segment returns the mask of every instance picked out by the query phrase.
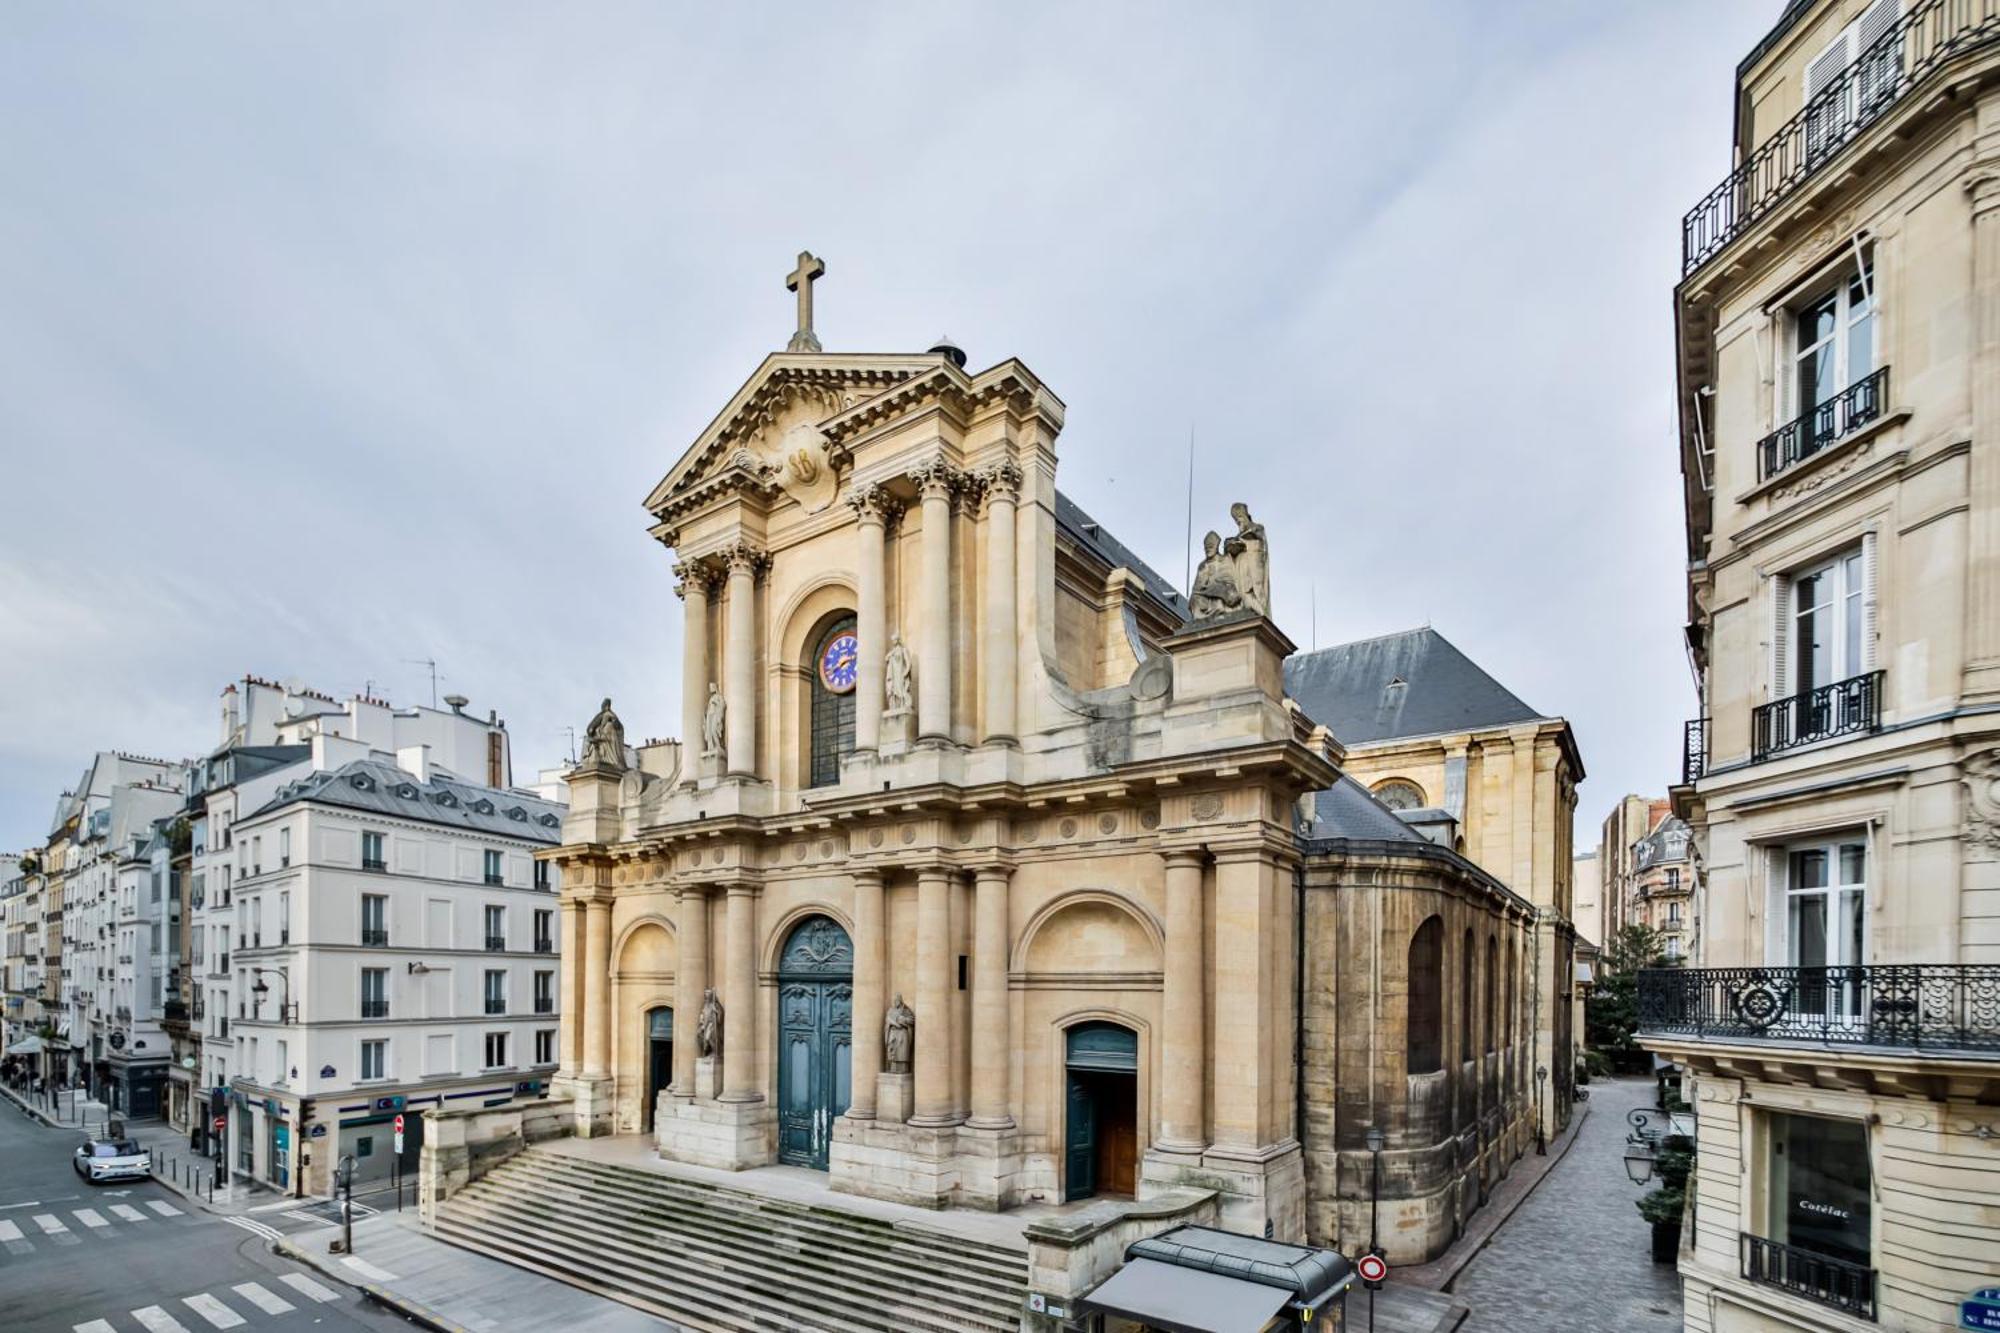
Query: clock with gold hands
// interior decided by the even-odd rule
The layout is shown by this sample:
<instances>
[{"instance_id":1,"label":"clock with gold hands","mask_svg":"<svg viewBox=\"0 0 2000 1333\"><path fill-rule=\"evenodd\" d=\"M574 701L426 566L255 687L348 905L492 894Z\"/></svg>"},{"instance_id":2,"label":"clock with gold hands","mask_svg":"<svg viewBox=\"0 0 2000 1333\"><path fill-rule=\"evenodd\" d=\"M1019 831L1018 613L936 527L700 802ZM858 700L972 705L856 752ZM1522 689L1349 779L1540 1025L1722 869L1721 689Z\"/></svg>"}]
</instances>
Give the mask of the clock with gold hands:
<instances>
[{"instance_id":1,"label":"clock with gold hands","mask_svg":"<svg viewBox=\"0 0 2000 1333\"><path fill-rule=\"evenodd\" d=\"M857 677L858 641L854 632L841 632L827 641L817 665L820 679L825 688L834 693L847 693L855 687Z\"/></svg>"}]
</instances>

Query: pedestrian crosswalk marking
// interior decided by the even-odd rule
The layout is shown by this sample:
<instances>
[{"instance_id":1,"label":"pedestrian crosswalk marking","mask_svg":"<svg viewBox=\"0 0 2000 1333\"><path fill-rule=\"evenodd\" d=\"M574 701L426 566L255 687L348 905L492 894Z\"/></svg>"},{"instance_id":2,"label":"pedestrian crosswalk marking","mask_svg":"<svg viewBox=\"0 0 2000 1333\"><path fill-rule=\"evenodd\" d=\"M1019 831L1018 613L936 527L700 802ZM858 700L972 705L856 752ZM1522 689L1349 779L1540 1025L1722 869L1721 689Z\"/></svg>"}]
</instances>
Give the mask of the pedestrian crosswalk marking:
<instances>
[{"instance_id":1,"label":"pedestrian crosswalk marking","mask_svg":"<svg viewBox=\"0 0 2000 1333\"><path fill-rule=\"evenodd\" d=\"M109 1226L107 1220L93 1208L81 1208L73 1211L73 1215L90 1228L104 1228Z\"/></svg>"},{"instance_id":2,"label":"pedestrian crosswalk marking","mask_svg":"<svg viewBox=\"0 0 2000 1333\"><path fill-rule=\"evenodd\" d=\"M382 1283L396 1280L396 1275L355 1257L348 1256L342 1258L342 1263L350 1269L371 1281Z\"/></svg>"},{"instance_id":3,"label":"pedestrian crosswalk marking","mask_svg":"<svg viewBox=\"0 0 2000 1333\"><path fill-rule=\"evenodd\" d=\"M243 1325L246 1321L232 1309L207 1292L184 1298L182 1302L217 1329L227 1329Z\"/></svg>"},{"instance_id":4,"label":"pedestrian crosswalk marking","mask_svg":"<svg viewBox=\"0 0 2000 1333\"><path fill-rule=\"evenodd\" d=\"M129 1204L117 1204L111 1206L111 1211L121 1219L127 1221L138 1222L151 1220L146 1214Z\"/></svg>"},{"instance_id":5,"label":"pedestrian crosswalk marking","mask_svg":"<svg viewBox=\"0 0 2000 1333\"><path fill-rule=\"evenodd\" d=\"M98 1319L73 1326L73 1333L116 1333L108 1320Z\"/></svg>"},{"instance_id":6,"label":"pedestrian crosswalk marking","mask_svg":"<svg viewBox=\"0 0 2000 1333\"><path fill-rule=\"evenodd\" d=\"M21 1241L22 1234L18 1224L6 1219L0 1219L0 1242Z\"/></svg>"},{"instance_id":7,"label":"pedestrian crosswalk marking","mask_svg":"<svg viewBox=\"0 0 2000 1333\"><path fill-rule=\"evenodd\" d=\"M188 1333L186 1326L165 1311L162 1307L156 1305L135 1309L130 1313L151 1333Z\"/></svg>"},{"instance_id":8,"label":"pedestrian crosswalk marking","mask_svg":"<svg viewBox=\"0 0 2000 1333\"><path fill-rule=\"evenodd\" d=\"M235 1285L232 1290L267 1314L282 1314L297 1308L258 1283L249 1282Z\"/></svg>"},{"instance_id":9,"label":"pedestrian crosswalk marking","mask_svg":"<svg viewBox=\"0 0 2000 1333\"><path fill-rule=\"evenodd\" d=\"M279 1280L310 1299L323 1303L336 1301L340 1298L335 1292L303 1274L291 1273L281 1275Z\"/></svg>"},{"instance_id":10,"label":"pedestrian crosswalk marking","mask_svg":"<svg viewBox=\"0 0 2000 1333\"><path fill-rule=\"evenodd\" d=\"M170 1204L160 1201L148 1201L147 1206L160 1216L167 1217L183 1215L182 1211Z\"/></svg>"}]
</instances>

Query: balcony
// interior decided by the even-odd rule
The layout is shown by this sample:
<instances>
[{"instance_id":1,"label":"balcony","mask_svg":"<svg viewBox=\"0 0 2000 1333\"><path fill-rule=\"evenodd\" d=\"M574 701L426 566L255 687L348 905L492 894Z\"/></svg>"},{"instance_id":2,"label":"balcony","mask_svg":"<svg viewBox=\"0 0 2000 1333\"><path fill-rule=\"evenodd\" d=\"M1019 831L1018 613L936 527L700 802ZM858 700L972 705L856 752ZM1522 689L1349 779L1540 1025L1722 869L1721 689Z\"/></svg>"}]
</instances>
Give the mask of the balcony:
<instances>
[{"instance_id":1,"label":"balcony","mask_svg":"<svg viewBox=\"0 0 2000 1333\"><path fill-rule=\"evenodd\" d=\"M1648 969L1639 974L1637 1025L1641 1037L1690 1037L1714 1041L1881 1048L1934 1053L2000 1052L2000 964L1893 964L1826 968L1770 967L1715 969Z\"/></svg>"},{"instance_id":2,"label":"balcony","mask_svg":"<svg viewBox=\"0 0 2000 1333\"><path fill-rule=\"evenodd\" d=\"M1897 22L1805 106L1764 141L1728 177L1690 210L1683 218L1683 277L1693 273L1729 246L1748 226L1769 214L1842 155L1841 151L1946 62L2000 38L2000 0L1916 0Z\"/></svg>"},{"instance_id":3,"label":"balcony","mask_svg":"<svg viewBox=\"0 0 2000 1333\"><path fill-rule=\"evenodd\" d=\"M485 945L486 951L493 952L504 951L506 947L506 940L504 935L488 934L485 938Z\"/></svg>"},{"instance_id":4,"label":"balcony","mask_svg":"<svg viewBox=\"0 0 2000 1333\"><path fill-rule=\"evenodd\" d=\"M1752 714L1752 761L1757 762L1784 751L1840 736L1873 732L1879 728L1884 671L1875 670L1757 707Z\"/></svg>"},{"instance_id":5,"label":"balcony","mask_svg":"<svg viewBox=\"0 0 2000 1333\"><path fill-rule=\"evenodd\" d=\"M360 942L363 947L387 947L389 942L388 931L384 928L371 929L363 927Z\"/></svg>"},{"instance_id":6,"label":"balcony","mask_svg":"<svg viewBox=\"0 0 2000 1333\"><path fill-rule=\"evenodd\" d=\"M1742 1277L1870 1321L1876 1318L1876 1270L1746 1233L1740 1233L1742 1252Z\"/></svg>"},{"instance_id":7,"label":"balcony","mask_svg":"<svg viewBox=\"0 0 2000 1333\"><path fill-rule=\"evenodd\" d=\"M1766 481L1831 446L1884 415L1889 367L1882 367L1763 438L1758 444L1759 482Z\"/></svg>"},{"instance_id":8,"label":"balcony","mask_svg":"<svg viewBox=\"0 0 2000 1333\"><path fill-rule=\"evenodd\" d=\"M1709 718L1689 719L1684 725L1682 768L1682 785L1690 786L1704 776L1708 762L1709 742Z\"/></svg>"},{"instance_id":9,"label":"balcony","mask_svg":"<svg viewBox=\"0 0 2000 1333\"><path fill-rule=\"evenodd\" d=\"M369 999L365 998L360 1001L360 1017L364 1019L373 1019L386 1018L389 1013L389 1003L387 999Z\"/></svg>"}]
</instances>

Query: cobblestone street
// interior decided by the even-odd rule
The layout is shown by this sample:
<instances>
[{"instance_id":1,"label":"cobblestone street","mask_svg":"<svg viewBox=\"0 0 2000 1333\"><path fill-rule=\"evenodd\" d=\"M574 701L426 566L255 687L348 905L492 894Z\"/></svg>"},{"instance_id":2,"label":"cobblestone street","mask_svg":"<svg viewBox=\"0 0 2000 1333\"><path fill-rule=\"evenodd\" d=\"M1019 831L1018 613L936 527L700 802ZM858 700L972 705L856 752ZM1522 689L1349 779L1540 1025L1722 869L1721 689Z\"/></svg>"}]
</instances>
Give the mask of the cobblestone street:
<instances>
[{"instance_id":1,"label":"cobblestone street","mask_svg":"<svg viewBox=\"0 0 2000 1333\"><path fill-rule=\"evenodd\" d=\"M1591 1109L1571 1149L1452 1285L1451 1294L1473 1311L1461 1327L1464 1333L1598 1333L1615 1328L1623 1333L1671 1333L1681 1327L1679 1278L1670 1265L1653 1265L1649 1259L1650 1231L1634 1205L1642 1191L1630 1184L1623 1163L1627 1110L1652 1104L1655 1086L1650 1078L1592 1082Z\"/></svg>"}]
</instances>

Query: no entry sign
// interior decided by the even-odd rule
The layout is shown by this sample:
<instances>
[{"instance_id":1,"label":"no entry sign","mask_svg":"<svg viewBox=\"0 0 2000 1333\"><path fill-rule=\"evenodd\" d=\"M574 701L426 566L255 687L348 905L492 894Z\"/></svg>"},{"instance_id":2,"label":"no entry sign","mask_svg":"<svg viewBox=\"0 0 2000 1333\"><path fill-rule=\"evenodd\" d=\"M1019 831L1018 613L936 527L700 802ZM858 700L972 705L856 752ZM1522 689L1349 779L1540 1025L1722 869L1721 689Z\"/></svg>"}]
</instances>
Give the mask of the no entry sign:
<instances>
[{"instance_id":1,"label":"no entry sign","mask_svg":"<svg viewBox=\"0 0 2000 1333\"><path fill-rule=\"evenodd\" d=\"M1381 1255L1370 1253L1361 1257L1357 1263L1356 1270L1361 1279L1370 1287L1377 1287L1385 1280L1389 1270L1389 1266Z\"/></svg>"}]
</instances>

